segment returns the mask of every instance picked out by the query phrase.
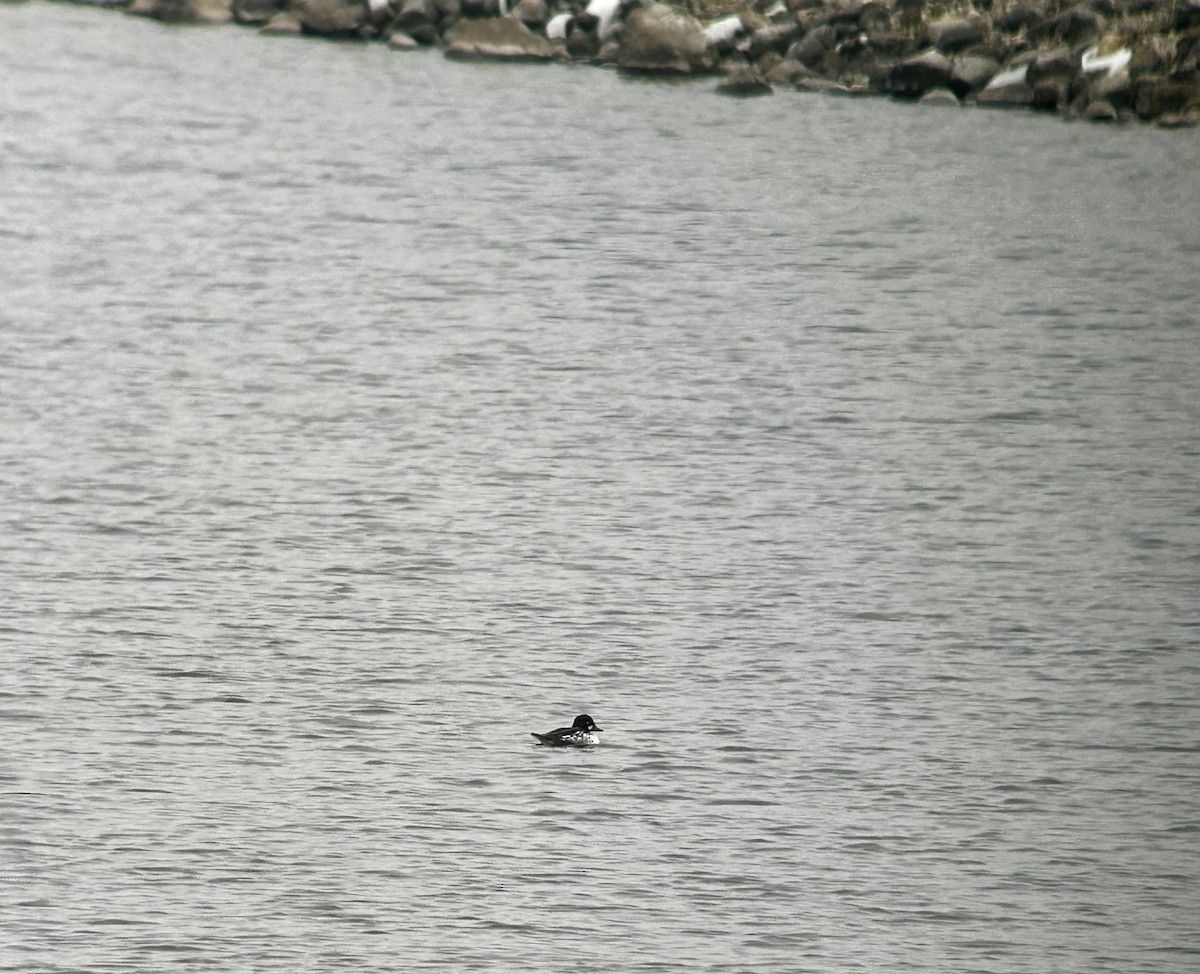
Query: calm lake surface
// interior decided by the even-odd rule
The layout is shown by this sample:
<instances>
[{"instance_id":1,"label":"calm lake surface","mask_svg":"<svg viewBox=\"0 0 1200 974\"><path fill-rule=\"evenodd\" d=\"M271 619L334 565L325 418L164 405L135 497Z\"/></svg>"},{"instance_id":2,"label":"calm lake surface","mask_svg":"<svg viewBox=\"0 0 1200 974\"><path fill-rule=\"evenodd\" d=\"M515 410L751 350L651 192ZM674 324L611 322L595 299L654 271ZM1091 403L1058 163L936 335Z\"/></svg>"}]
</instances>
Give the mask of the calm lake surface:
<instances>
[{"instance_id":1,"label":"calm lake surface","mask_svg":"<svg viewBox=\"0 0 1200 974\"><path fill-rule=\"evenodd\" d=\"M473 65L373 46L261 37L241 28L182 29L83 8L34 4L0 8L0 971L27 972L842 972L1192 974L1200 954L1200 135L780 92L748 103L713 96L714 81L649 84L595 68ZM605 729L595 750L538 749L530 736L583 712Z\"/></svg>"}]
</instances>

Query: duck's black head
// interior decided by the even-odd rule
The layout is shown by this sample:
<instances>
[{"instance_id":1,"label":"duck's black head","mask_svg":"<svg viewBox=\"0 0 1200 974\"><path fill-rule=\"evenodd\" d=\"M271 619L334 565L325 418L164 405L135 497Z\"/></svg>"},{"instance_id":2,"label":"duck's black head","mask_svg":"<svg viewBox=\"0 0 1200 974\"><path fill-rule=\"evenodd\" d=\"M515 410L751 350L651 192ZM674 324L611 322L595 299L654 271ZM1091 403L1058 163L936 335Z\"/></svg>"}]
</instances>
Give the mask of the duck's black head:
<instances>
[{"instance_id":1,"label":"duck's black head","mask_svg":"<svg viewBox=\"0 0 1200 974\"><path fill-rule=\"evenodd\" d=\"M586 714L581 714L576 717L572 725L574 729L585 731L602 731L595 724L592 718Z\"/></svg>"}]
</instances>

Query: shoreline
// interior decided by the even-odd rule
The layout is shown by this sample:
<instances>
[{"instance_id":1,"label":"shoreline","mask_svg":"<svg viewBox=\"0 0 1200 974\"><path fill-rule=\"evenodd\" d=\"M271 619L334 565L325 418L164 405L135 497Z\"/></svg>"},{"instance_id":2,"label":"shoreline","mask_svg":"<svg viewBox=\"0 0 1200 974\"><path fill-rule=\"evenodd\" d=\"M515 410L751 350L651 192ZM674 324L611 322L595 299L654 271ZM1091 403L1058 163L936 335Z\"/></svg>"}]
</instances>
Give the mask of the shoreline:
<instances>
[{"instance_id":1,"label":"shoreline","mask_svg":"<svg viewBox=\"0 0 1200 974\"><path fill-rule=\"evenodd\" d=\"M395 50L439 47L447 58L543 62L589 63L650 76L712 76L719 94L741 97L769 95L779 88L854 96L873 96L959 107L1023 109L1100 123L1153 123L1168 129L1200 126L1200 0L974 0L750 0L685 0L683 6L647 0L467 0L61 0L175 24L241 24L267 35L303 35L386 44Z\"/></svg>"}]
</instances>

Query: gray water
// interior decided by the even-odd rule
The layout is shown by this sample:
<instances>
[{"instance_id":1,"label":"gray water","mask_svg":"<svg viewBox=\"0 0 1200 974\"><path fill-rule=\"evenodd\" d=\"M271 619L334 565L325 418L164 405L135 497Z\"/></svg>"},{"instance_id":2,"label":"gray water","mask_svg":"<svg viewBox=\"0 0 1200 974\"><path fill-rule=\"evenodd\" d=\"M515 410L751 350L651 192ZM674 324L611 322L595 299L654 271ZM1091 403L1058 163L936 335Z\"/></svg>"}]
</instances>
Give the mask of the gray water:
<instances>
[{"instance_id":1,"label":"gray water","mask_svg":"<svg viewBox=\"0 0 1200 974\"><path fill-rule=\"evenodd\" d=\"M0 11L0 970L25 972L566 971L1189 973L1200 967L1200 402L1200 138L1192 134L794 94L737 103L711 95L712 81L653 85L592 68L469 65L377 47L263 38L238 28L181 29L80 8L33 4ZM530 736L588 711L605 730L591 751L539 749Z\"/></svg>"}]
</instances>

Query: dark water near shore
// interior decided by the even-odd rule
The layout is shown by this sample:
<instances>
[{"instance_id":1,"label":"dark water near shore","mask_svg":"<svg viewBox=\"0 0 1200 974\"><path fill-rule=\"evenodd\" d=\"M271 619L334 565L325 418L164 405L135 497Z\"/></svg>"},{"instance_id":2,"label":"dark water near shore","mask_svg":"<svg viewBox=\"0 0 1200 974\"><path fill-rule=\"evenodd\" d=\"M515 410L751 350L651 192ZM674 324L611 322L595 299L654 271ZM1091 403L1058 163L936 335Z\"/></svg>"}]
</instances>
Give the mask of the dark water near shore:
<instances>
[{"instance_id":1,"label":"dark water near shore","mask_svg":"<svg viewBox=\"0 0 1200 974\"><path fill-rule=\"evenodd\" d=\"M86 9L32 4L0 10L0 971L415 971L1194 972L1200 964L1200 311L1200 137L1145 128L1096 129L1043 118L792 95L739 104L710 95L711 82L649 85L590 68L466 65L374 47L262 38L242 29L177 29ZM587 710L607 730L589 752L535 749L529 735Z\"/></svg>"}]
</instances>

